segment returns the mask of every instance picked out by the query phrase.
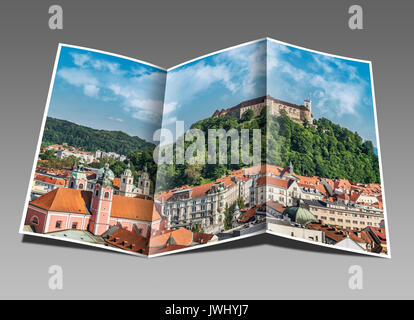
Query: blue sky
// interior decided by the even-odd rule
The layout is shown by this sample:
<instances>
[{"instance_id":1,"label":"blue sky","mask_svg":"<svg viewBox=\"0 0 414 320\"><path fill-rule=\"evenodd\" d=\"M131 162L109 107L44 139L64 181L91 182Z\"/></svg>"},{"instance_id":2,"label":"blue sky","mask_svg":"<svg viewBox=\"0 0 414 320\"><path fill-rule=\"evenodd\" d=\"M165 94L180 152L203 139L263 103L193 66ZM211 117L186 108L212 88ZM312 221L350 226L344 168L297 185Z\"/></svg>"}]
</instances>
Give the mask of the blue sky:
<instances>
[{"instance_id":1,"label":"blue sky","mask_svg":"<svg viewBox=\"0 0 414 320\"><path fill-rule=\"evenodd\" d=\"M370 72L368 63L352 61L315 53L274 42L264 40L234 48L193 61L168 71L163 126L174 130L176 120L184 120L186 129L195 122L211 116L216 109L231 107L245 100L269 94L278 99L297 104L303 104L303 100L310 97L312 101L312 111L315 118L325 117L353 131L357 131L363 138L371 140L376 146L375 120L371 93Z\"/></svg>"},{"instance_id":2,"label":"blue sky","mask_svg":"<svg viewBox=\"0 0 414 320\"><path fill-rule=\"evenodd\" d=\"M368 63L333 57L285 45L269 40L267 48L267 85L268 93L276 98L297 104L303 104L304 99L309 97L312 101L312 112L315 118L324 117L353 131L357 131L362 138L372 141L375 146L377 145L375 127L375 122L369 64Z\"/></svg>"},{"instance_id":3,"label":"blue sky","mask_svg":"<svg viewBox=\"0 0 414 320\"><path fill-rule=\"evenodd\" d=\"M364 139L372 140L376 147L375 121L371 92L370 73L368 63L352 61L315 53L285 45L269 40L263 40L223 51L182 65L166 72L162 69L124 58L85 49L62 46L48 115L98 129L119 130L152 141L153 132L159 128L163 118L163 126L175 131L175 120L184 120L186 129L195 122L211 116L216 109L231 107L245 100L269 94L278 99L302 105L304 99L310 97L312 101L312 112L316 118L325 117L353 131L357 131ZM168 80L165 90L166 76Z\"/></svg>"},{"instance_id":4,"label":"blue sky","mask_svg":"<svg viewBox=\"0 0 414 320\"><path fill-rule=\"evenodd\" d=\"M135 61L85 49L80 49L67 46L62 46L55 78L55 82L49 107L48 116L71 121L83 125L98 129L113 130L119 130L134 136L138 136L148 141L152 141L153 132L160 127L161 121L165 88L166 71Z\"/></svg>"},{"instance_id":5,"label":"blue sky","mask_svg":"<svg viewBox=\"0 0 414 320\"><path fill-rule=\"evenodd\" d=\"M264 40L222 52L191 62L168 71L165 103L168 107L164 109L163 127L175 130L175 120L184 120L186 130L195 122L205 118L211 117L215 110L229 107L237 104L244 100L266 95L266 41Z\"/></svg>"}]
</instances>

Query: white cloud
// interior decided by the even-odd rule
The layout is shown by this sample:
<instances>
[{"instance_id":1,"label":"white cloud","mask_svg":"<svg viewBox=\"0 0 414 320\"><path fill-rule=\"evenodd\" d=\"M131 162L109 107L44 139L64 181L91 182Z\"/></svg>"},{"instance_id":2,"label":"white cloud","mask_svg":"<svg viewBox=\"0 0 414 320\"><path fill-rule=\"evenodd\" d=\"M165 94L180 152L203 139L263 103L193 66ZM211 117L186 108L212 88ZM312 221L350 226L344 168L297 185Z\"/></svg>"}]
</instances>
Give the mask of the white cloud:
<instances>
[{"instance_id":1,"label":"white cloud","mask_svg":"<svg viewBox=\"0 0 414 320\"><path fill-rule=\"evenodd\" d=\"M85 66L86 62L87 62L91 59L90 58L89 56L85 54L71 53L71 54L73 58L74 64L81 67Z\"/></svg>"},{"instance_id":2,"label":"white cloud","mask_svg":"<svg viewBox=\"0 0 414 320\"><path fill-rule=\"evenodd\" d=\"M75 67L64 67L59 70L57 75L69 84L81 88L84 95L91 98L98 99L104 102L113 102L118 101L121 108L133 117L145 122L156 123L160 123L163 105L162 99L164 95L165 82L166 74L140 65L128 71L122 70L120 64L101 58L97 59L90 53L85 54L72 52L71 54ZM173 104L165 105L169 110L173 110L177 106ZM119 118L112 118L109 120L116 121L123 120Z\"/></svg>"},{"instance_id":3,"label":"white cloud","mask_svg":"<svg viewBox=\"0 0 414 320\"><path fill-rule=\"evenodd\" d=\"M311 61L305 66L299 65L295 65L284 54L283 45L271 43L268 52L268 58L269 76L268 81L271 85L271 94L282 94L296 100L299 95L306 99L310 93L314 100L313 107L322 113L328 113L332 114L332 109L338 117L347 114L357 115L363 99L366 82L358 76L356 68L337 58L310 53L311 57ZM289 80L290 77L293 81Z\"/></svg>"},{"instance_id":4,"label":"white cloud","mask_svg":"<svg viewBox=\"0 0 414 320\"><path fill-rule=\"evenodd\" d=\"M58 72L58 76L59 76L65 80L70 84L78 87L82 87L84 94L90 97L97 97L98 95L99 89L97 85L99 81L94 77L87 71L74 68L63 68Z\"/></svg>"},{"instance_id":5,"label":"white cloud","mask_svg":"<svg viewBox=\"0 0 414 320\"><path fill-rule=\"evenodd\" d=\"M76 86L80 86L92 84L95 85L98 83L98 80L87 71L75 68L62 68L62 69L58 71L58 76L62 77L65 80L69 83Z\"/></svg>"},{"instance_id":6,"label":"white cloud","mask_svg":"<svg viewBox=\"0 0 414 320\"><path fill-rule=\"evenodd\" d=\"M161 125L161 115L150 111L144 110L139 110L132 113L132 117L138 119L138 120L142 120L155 124Z\"/></svg>"},{"instance_id":7,"label":"white cloud","mask_svg":"<svg viewBox=\"0 0 414 320\"><path fill-rule=\"evenodd\" d=\"M120 65L117 63L110 62L103 59L94 59L89 56L91 55L86 54L74 53L70 53L73 58L73 63L78 66L82 68L87 68L94 69L100 71L109 71L113 73L121 73L123 72L119 69Z\"/></svg>"},{"instance_id":8,"label":"white cloud","mask_svg":"<svg viewBox=\"0 0 414 320\"><path fill-rule=\"evenodd\" d=\"M108 119L112 121L121 122L121 123L125 121L124 120L120 118L108 117Z\"/></svg>"},{"instance_id":9,"label":"white cloud","mask_svg":"<svg viewBox=\"0 0 414 320\"><path fill-rule=\"evenodd\" d=\"M100 89L94 85L93 84L89 84L84 86L83 90L85 94L86 95L90 97L97 97Z\"/></svg>"}]
</instances>

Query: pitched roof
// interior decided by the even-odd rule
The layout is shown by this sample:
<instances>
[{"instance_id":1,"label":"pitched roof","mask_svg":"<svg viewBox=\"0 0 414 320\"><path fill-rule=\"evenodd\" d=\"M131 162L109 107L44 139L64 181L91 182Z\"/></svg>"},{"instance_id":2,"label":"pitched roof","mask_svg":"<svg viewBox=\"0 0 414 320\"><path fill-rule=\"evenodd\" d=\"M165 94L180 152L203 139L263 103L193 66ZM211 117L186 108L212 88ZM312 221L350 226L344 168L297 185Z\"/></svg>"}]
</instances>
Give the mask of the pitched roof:
<instances>
[{"instance_id":1,"label":"pitched roof","mask_svg":"<svg viewBox=\"0 0 414 320\"><path fill-rule=\"evenodd\" d=\"M161 219L160 214L155 210L154 201L139 198L127 197L118 195L114 195L112 200L111 217L123 218L135 220L148 221L152 221Z\"/></svg>"},{"instance_id":2,"label":"pitched roof","mask_svg":"<svg viewBox=\"0 0 414 320\"><path fill-rule=\"evenodd\" d=\"M50 177L45 175L40 175L36 173L35 174L34 180L39 181L50 184L64 186L67 184L66 180L57 178Z\"/></svg>"},{"instance_id":3,"label":"pitched roof","mask_svg":"<svg viewBox=\"0 0 414 320\"><path fill-rule=\"evenodd\" d=\"M140 235L135 232L133 232L120 228L104 237L105 242L112 245L125 250L129 251L142 253L146 254L148 251L148 239L147 239Z\"/></svg>"},{"instance_id":4,"label":"pitched roof","mask_svg":"<svg viewBox=\"0 0 414 320\"><path fill-rule=\"evenodd\" d=\"M257 208L258 207L254 206L253 207L242 213L241 214L239 218L240 221L242 222L246 222L253 218L255 216Z\"/></svg>"},{"instance_id":5,"label":"pitched roof","mask_svg":"<svg viewBox=\"0 0 414 320\"><path fill-rule=\"evenodd\" d=\"M183 227L176 230L169 230L165 231L158 235L151 237L150 241L149 243L150 247L163 247L169 244L187 246L191 244L193 240L193 232Z\"/></svg>"},{"instance_id":6,"label":"pitched roof","mask_svg":"<svg viewBox=\"0 0 414 320\"><path fill-rule=\"evenodd\" d=\"M268 206L278 212L282 214L285 211L286 207L284 205L273 200L270 200L266 202L265 205Z\"/></svg>"},{"instance_id":7,"label":"pitched roof","mask_svg":"<svg viewBox=\"0 0 414 320\"><path fill-rule=\"evenodd\" d=\"M93 192L76 189L64 188L56 188L56 189L30 202L31 205L50 211L56 211L74 213L90 214L88 209L91 201L92 193ZM152 221L161 219L160 215L155 208L153 200L149 200L138 198L127 197L116 195L113 196L111 211L111 217L145 221Z\"/></svg>"},{"instance_id":8,"label":"pitched roof","mask_svg":"<svg viewBox=\"0 0 414 320\"><path fill-rule=\"evenodd\" d=\"M259 178L256 183L257 183L257 186L269 185L279 187L287 189L289 181L287 180L277 178L273 177L266 176Z\"/></svg>"},{"instance_id":9,"label":"pitched roof","mask_svg":"<svg viewBox=\"0 0 414 320\"><path fill-rule=\"evenodd\" d=\"M88 209L91 199L92 193L88 191L73 189L59 187L50 192L49 192L30 202L30 204L43 209L50 211L54 211L75 213L86 214L90 214Z\"/></svg>"}]
</instances>

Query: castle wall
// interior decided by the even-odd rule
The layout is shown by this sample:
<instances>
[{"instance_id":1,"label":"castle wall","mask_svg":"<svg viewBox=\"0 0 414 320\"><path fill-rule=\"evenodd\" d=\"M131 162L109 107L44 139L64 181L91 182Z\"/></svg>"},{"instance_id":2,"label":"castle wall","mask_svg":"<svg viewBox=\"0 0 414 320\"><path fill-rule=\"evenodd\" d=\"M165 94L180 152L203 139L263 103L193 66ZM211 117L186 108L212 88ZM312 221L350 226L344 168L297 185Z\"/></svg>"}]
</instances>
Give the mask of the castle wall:
<instances>
[{"instance_id":1,"label":"castle wall","mask_svg":"<svg viewBox=\"0 0 414 320\"><path fill-rule=\"evenodd\" d=\"M293 121L302 125L305 120L309 123L312 123L313 121L311 110L311 105L309 100L305 100L306 106L301 106L292 104L278 100L274 99L269 96L265 96L261 102L256 102L259 100L254 98L252 104L244 104L247 102L244 102L237 106L226 110L219 111L217 110L213 115L213 117L217 117L221 115L229 115L234 116L241 119L244 113L248 110L252 110L255 117L259 116L263 108L267 107L271 115L276 116L280 116L281 110L285 110L289 118Z\"/></svg>"}]
</instances>

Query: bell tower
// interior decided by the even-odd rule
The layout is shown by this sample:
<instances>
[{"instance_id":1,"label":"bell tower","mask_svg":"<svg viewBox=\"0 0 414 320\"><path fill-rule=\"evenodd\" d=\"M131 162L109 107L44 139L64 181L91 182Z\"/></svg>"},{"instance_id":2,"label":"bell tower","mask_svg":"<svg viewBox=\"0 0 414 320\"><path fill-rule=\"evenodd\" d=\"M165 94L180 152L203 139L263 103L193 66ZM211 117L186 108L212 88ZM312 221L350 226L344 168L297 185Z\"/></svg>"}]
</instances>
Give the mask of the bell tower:
<instances>
[{"instance_id":1,"label":"bell tower","mask_svg":"<svg viewBox=\"0 0 414 320\"><path fill-rule=\"evenodd\" d=\"M92 215L89 225L88 230L95 235L101 235L108 230L110 221L112 201L113 197L113 192L112 181L114 178L114 173L109 169L109 165L107 162L104 167L98 171L97 176L97 180L94 186L93 191L90 208Z\"/></svg>"},{"instance_id":2,"label":"bell tower","mask_svg":"<svg viewBox=\"0 0 414 320\"><path fill-rule=\"evenodd\" d=\"M132 173L130 169L130 163L128 163L127 168L121 176L121 180L119 190L120 188L120 195L129 197L133 197L134 196L133 191L134 187L133 182L133 177Z\"/></svg>"},{"instance_id":3,"label":"bell tower","mask_svg":"<svg viewBox=\"0 0 414 320\"><path fill-rule=\"evenodd\" d=\"M151 181L149 177L149 175L147 171L147 167L145 165L144 171L140 176L138 181L138 185L141 190L143 195L149 195L150 193L150 187Z\"/></svg>"},{"instance_id":4,"label":"bell tower","mask_svg":"<svg viewBox=\"0 0 414 320\"><path fill-rule=\"evenodd\" d=\"M77 189L86 190L87 186L87 178L84 169L84 161L81 157L81 159L79 159L78 164L76 158L75 160L72 174L69 179L69 188Z\"/></svg>"}]
</instances>

